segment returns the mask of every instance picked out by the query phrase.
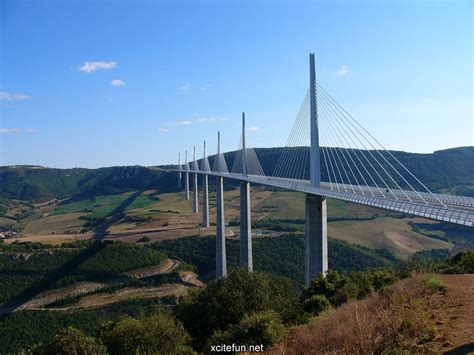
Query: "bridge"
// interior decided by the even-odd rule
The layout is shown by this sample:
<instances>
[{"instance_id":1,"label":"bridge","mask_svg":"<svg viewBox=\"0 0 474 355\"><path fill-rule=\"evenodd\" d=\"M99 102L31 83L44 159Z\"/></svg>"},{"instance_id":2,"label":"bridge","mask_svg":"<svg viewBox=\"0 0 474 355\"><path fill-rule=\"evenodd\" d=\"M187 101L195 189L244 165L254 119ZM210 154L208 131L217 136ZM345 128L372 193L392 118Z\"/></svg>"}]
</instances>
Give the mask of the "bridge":
<instances>
[{"instance_id":1,"label":"bridge","mask_svg":"<svg viewBox=\"0 0 474 355\"><path fill-rule=\"evenodd\" d=\"M184 174L184 188L186 199L190 199L190 175L192 176L193 196L193 213L199 213L198 190L198 175L203 175L202 227L209 227L209 203L208 176L216 177L216 279L227 275L225 240L225 224L223 178L240 181L240 265L253 271L250 200L250 183L305 193L305 281L307 285L320 273L326 274L328 267L327 230L327 212L326 199L331 198L469 227L474 227L474 198L434 193L427 188L392 152L388 150L333 98L316 80L315 60L314 54L310 54L309 87L282 153L272 173L264 172L254 149L247 144L244 112L242 115L242 130L240 142L232 167L228 169L224 155L220 148L220 133L218 132L217 154L213 158L214 162L211 169L204 142L203 158L198 163L195 148L192 162L188 163L187 150L184 166L179 155L177 169L170 169L178 174L180 188Z\"/></svg>"}]
</instances>

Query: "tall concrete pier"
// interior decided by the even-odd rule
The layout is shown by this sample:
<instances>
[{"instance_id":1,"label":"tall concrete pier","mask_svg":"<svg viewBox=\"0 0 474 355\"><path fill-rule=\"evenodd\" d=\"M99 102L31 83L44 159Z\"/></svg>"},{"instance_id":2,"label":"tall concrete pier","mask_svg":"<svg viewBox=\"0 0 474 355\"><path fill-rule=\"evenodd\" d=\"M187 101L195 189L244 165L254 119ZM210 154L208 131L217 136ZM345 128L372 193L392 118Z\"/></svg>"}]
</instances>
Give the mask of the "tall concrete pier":
<instances>
[{"instance_id":1,"label":"tall concrete pier","mask_svg":"<svg viewBox=\"0 0 474 355\"><path fill-rule=\"evenodd\" d=\"M208 227L210 226L209 215L209 203L208 182L208 175L206 174L202 176L203 180L203 217L202 226L204 227ZM207 166L204 166L205 162L207 162L206 157L206 143L204 140L204 145L203 162L202 166L207 169Z\"/></svg>"},{"instance_id":2,"label":"tall concrete pier","mask_svg":"<svg viewBox=\"0 0 474 355\"><path fill-rule=\"evenodd\" d=\"M186 149L185 156L185 165L186 163L185 170L186 168L185 177L185 196L186 200L188 200L190 199L189 186L189 167L187 161L187 151Z\"/></svg>"},{"instance_id":3,"label":"tall concrete pier","mask_svg":"<svg viewBox=\"0 0 474 355\"><path fill-rule=\"evenodd\" d=\"M198 165L196 161L195 151L195 147L194 146L193 165L193 169L195 172L193 175L193 213L198 213L199 209L198 202L198 186L197 177Z\"/></svg>"},{"instance_id":4,"label":"tall concrete pier","mask_svg":"<svg viewBox=\"0 0 474 355\"><path fill-rule=\"evenodd\" d=\"M240 265L247 268L249 271L253 271L252 243L251 228L250 192L250 183L246 181L241 181L240 184ZM245 177L248 173L247 159L245 125L245 113L242 113L242 172Z\"/></svg>"},{"instance_id":5,"label":"tall concrete pier","mask_svg":"<svg viewBox=\"0 0 474 355\"><path fill-rule=\"evenodd\" d=\"M319 273L326 274L328 267L327 234L327 211L326 200L324 197L306 194L305 201L305 284L309 285L312 279L318 276ZM318 122L317 94L316 89L316 78L314 54L310 54L310 145L310 178L311 186L321 188L321 183Z\"/></svg>"},{"instance_id":6,"label":"tall concrete pier","mask_svg":"<svg viewBox=\"0 0 474 355\"><path fill-rule=\"evenodd\" d=\"M178 177L178 188L180 189L182 186L182 167L180 157L180 152L178 155L178 168L179 172Z\"/></svg>"},{"instance_id":7,"label":"tall concrete pier","mask_svg":"<svg viewBox=\"0 0 474 355\"><path fill-rule=\"evenodd\" d=\"M328 269L327 229L327 212L326 199L323 197L314 195L306 194L305 199L305 230L306 234L305 243L305 259L306 263L305 268L305 285L309 285L312 279L318 276L321 272L325 274Z\"/></svg>"},{"instance_id":8,"label":"tall concrete pier","mask_svg":"<svg viewBox=\"0 0 474 355\"><path fill-rule=\"evenodd\" d=\"M224 203L223 181L223 177L220 176L216 177L217 181L216 188L216 209L217 213L216 222L216 275L215 275L217 279L227 276L226 254L225 235L225 226ZM222 172L221 162L220 143L220 132L218 132L218 139L217 170L218 172Z\"/></svg>"}]
</instances>

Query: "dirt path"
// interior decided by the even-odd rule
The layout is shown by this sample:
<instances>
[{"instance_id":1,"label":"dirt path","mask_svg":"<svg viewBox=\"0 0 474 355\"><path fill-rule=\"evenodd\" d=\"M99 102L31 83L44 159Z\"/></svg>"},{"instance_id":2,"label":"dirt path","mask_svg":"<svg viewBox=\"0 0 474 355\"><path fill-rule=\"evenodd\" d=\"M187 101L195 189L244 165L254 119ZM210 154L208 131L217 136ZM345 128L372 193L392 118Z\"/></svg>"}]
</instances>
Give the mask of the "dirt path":
<instances>
[{"instance_id":1,"label":"dirt path","mask_svg":"<svg viewBox=\"0 0 474 355\"><path fill-rule=\"evenodd\" d=\"M188 291L188 287L181 284L166 284L158 287L128 288L119 289L113 293L102 293L87 295L81 298L78 303L71 306L65 307L50 308L47 310L56 311L66 311L76 309L95 308L132 298L151 298L168 296L173 295L177 297L183 295Z\"/></svg>"},{"instance_id":2,"label":"dirt path","mask_svg":"<svg viewBox=\"0 0 474 355\"><path fill-rule=\"evenodd\" d=\"M54 302L70 297L75 297L89 294L90 293L107 287L107 283L87 282L80 282L63 288L45 291L39 294L35 297L15 308L15 311L27 309L41 309L45 306ZM155 265L131 270L122 274L122 276L130 277L138 279L163 274L167 274L171 272L181 264L180 260L169 258L159 265ZM152 297L154 292L159 297L164 291L159 288L144 288L139 291L131 291L123 293L124 288L113 294L112 298L103 297L105 303L110 302L106 301L115 298L120 300L130 294L128 297L144 295L143 297ZM0 308L0 313L7 311ZM139 292L136 295L132 292ZM85 295L83 298L90 297ZM168 295L166 293L162 295Z\"/></svg>"},{"instance_id":3,"label":"dirt path","mask_svg":"<svg viewBox=\"0 0 474 355\"><path fill-rule=\"evenodd\" d=\"M431 317L436 319L436 326L439 332L436 342L440 342L440 348L444 351L450 351L456 349L463 353L474 352L474 274L464 274L460 275L436 275L448 287L445 295L439 294L432 296L429 302Z\"/></svg>"},{"instance_id":4,"label":"dirt path","mask_svg":"<svg viewBox=\"0 0 474 355\"><path fill-rule=\"evenodd\" d=\"M157 275L162 274L167 274L173 271L177 267L181 264L180 260L170 258L161 264L147 267L145 267L136 269L123 273L123 275L133 277L138 279Z\"/></svg>"}]
</instances>

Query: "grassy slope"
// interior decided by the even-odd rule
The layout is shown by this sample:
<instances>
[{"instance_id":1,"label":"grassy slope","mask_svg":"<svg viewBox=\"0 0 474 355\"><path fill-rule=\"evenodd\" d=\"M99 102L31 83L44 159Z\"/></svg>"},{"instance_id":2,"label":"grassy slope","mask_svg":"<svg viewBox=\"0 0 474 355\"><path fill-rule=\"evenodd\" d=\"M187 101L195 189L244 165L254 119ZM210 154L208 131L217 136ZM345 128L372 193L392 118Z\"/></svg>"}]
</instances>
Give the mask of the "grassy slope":
<instances>
[{"instance_id":1,"label":"grassy slope","mask_svg":"<svg viewBox=\"0 0 474 355\"><path fill-rule=\"evenodd\" d=\"M414 231L408 223L412 219L387 217L378 217L372 220L360 221L333 221L328 224L328 236L332 238L377 249L386 248L399 257L405 258L417 250L426 249L451 249L453 244L438 239L432 238ZM154 198L149 190L137 196L123 208L123 214L131 219L126 223L122 220L108 228L113 233L125 231L132 233L136 230L153 230L163 225L175 226L179 229L182 224L193 223L195 218L191 218L190 201L183 200L181 194L175 193L169 193L161 194ZM23 233L27 235L60 234L69 231L74 233L80 231L84 225L84 220L78 218L101 218L106 217L116 210L132 193L128 192L118 195L97 196L95 201L86 199L63 204L54 209L50 212L51 216L39 218L42 213L37 213L36 218L27 223ZM256 202L253 211L258 219L304 219L304 194L284 191L269 192L265 191L255 191ZM238 195L233 192L226 192L226 213L229 221L238 218L238 210L239 206ZM348 204L342 201L328 200L328 214L330 218L348 216ZM375 213L385 214L383 210L365 211L361 214L369 217ZM357 205L350 205L350 215L357 214ZM196 233L196 229L190 229L179 235L192 235ZM213 217L213 204L211 200L211 217ZM52 206L47 206L46 210L50 210Z\"/></svg>"},{"instance_id":2,"label":"grassy slope","mask_svg":"<svg viewBox=\"0 0 474 355\"><path fill-rule=\"evenodd\" d=\"M380 217L373 220L361 221L336 221L328 224L328 235L332 238L342 240L372 248L381 249L387 249L393 252L396 256L404 258L419 250L426 249L451 249L453 244L448 242L428 237L412 231L407 219L402 219L386 217Z\"/></svg>"},{"instance_id":3,"label":"grassy slope","mask_svg":"<svg viewBox=\"0 0 474 355\"><path fill-rule=\"evenodd\" d=\"M313 320L308 324L294 328L288 335L285 341L273 349L277 353L304 353L313 351L333 353L379 353L383 352L396 353L440 353L455 349L462 353L469 349L459 350L473 343L474 325L470 316L474 311L474 302L471 295L474 290L474 275L435 275L448 288L444 293L428 289L427 282L432 276L421 274L401 281L390 287L391 292L381 291L365 299L348 303Z\"/></svg>"},{"instance_id":4,"label":"grassy slope","mask_svg":"<svg viewBox=\"0 0 474 355\"><path fill-rule=\"evenodd\" d=\"M399 257L405 258L414 252L423 249L451 249L454 244L429 237L413 231L411 227L408 223L410 219L403 218L383 217L378 217L372 220L360 221L334 221L328 223L328 234L330 238L341 240L375 249L388 249ZM268 212L266 218L273 219L304 219L304 194L283 191L273 192L271 196L260 203L257 208ZM346 203L342 201L328 199L328 217L334 217L347 216L348 209ZM386 211L380 210L374 211L383 215ZM352 211L358 208L356 205L351 206ZM371 213L363 213L368 217Z\"/></svg>"}]
</instances>

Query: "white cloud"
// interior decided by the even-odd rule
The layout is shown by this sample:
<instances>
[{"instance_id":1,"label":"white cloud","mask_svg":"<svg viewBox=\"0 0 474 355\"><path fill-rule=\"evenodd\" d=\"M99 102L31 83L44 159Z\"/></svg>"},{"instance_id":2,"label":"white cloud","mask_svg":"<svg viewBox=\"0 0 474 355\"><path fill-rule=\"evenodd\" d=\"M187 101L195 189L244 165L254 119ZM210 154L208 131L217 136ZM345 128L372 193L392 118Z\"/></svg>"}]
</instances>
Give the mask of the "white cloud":
<instances>
[{"instance_id":1,"label":"white cloud","mask_svg":"<svg viewBox=\"0 0 474 355\"><path fill-rule=\"evenodd\" d=\"M194 123L190 120L181 120L183 121L176 122L166 123L167 126L184 126L191 125Z\"/></svg>"},{"instance_id":2,"label":"white cloud","mask_svg":"<svg viewBox=\"0 0 474 355\"><path fill-rule=\"evenodd\" d=\"M166 128L161 128L160 126L159 131L161 133L166 133L170 131L170 130Z\"/></svg>"},{"instance_id":3,"label":"white cloud","mask_svg":"<svg viewBox=\"0 0 474 355\"><path fill-rule=\"evenodd\" d=\"M207 89L211 87L211 86L210 84L206 84L206 85L201 86L200 90L202 91L206 91Z\"/></svg>"},{"instance_id":4,"label":"white cloud","mask_svg":"<svg viewBox=\"0 0 474 355\"><path fill-rule=\"evenodd\" d=\"M21 131L17 128L0 128L0 134L13 133Z\"/></svg>"},{"instance_id":5,"label":"white cloud","mask_svg":"<svg viewBox=\"0 0 474 355\"><path fill-rule=\"evenodd\" d=\"M336 72L336 74L340 76L345 75L348 73L348 69L346 65L342 65Z\"/></svg>"},{"instance_id":6,"label":"white cloud","mask_svg":"<svg viewBox=\"0 0 474 355\"><path fill-rule=\"evenodd\" d=\"M256 131L260 130L260 127L258 126L250 126L246 129L249 131Z\"/></svg>"},{"instance_id":7,"label":"white cloud","mask_svg":"<svg viewBox=\"0 0 474 355\"><path fill-rule=\"evenodd\" d=\"M29 98L29 96L24 94L15 94L9 93L5 91L1 91L0 94L0 100L10 101L17 100L25 100Z\"/></svg>"},{"instance_id":8,"label":"white cloud","mask_svg":"<svg viewBox=\"0 0 474 355\"><path fill-rule=\"evenodd\" d=\"M25 130L29 133L37 132L39 130L35 128L28 128Z\"/></svg>"},{"instance_id":9,"label":"white cloud","mask_svg":"<svg viewBox=\"0 0 474 355\"><path fill-rule=\"evenodd\" d=\"M203 117L195 119L197 120L194 121L199 124L202 123L211 123L223 121L227 121L228 119L229 118L221 117Z\"/></svg>"},{"instance_id":10,"label":"white cloud","mask_svg":"<svg viewBox=\"0 0 474 355\"><path fill-rule=\"evenodd\" d=\"M112 69L116 67L117 63L114 61L107 62L103 61L87 61L82 64L82 65L78 66L78 70L82 72L89 73L93 72L99 69Z\"/></svg>"},{"instance_id":11,"label":"white cloud","mask_svg":"<svg viewBox=\"0 0 474 355\"><path fill-rule=\"evenodd\" d=\"M114 86L124 86L125 84L125 82L123 80L119 79L115 79L111 81L111 85Z\"/></svg>"},{"instance_id":12,"label":"white cloud","mask_svg":"<svg viewBox=\"0 0 474 355\"><path fill-rule=\"evenodd\" d=\"M190 83L186 83L177 88L181 91L181 92L186 93L190 90L191 86L191 84Z\"/></svg>"}]
</instances>

